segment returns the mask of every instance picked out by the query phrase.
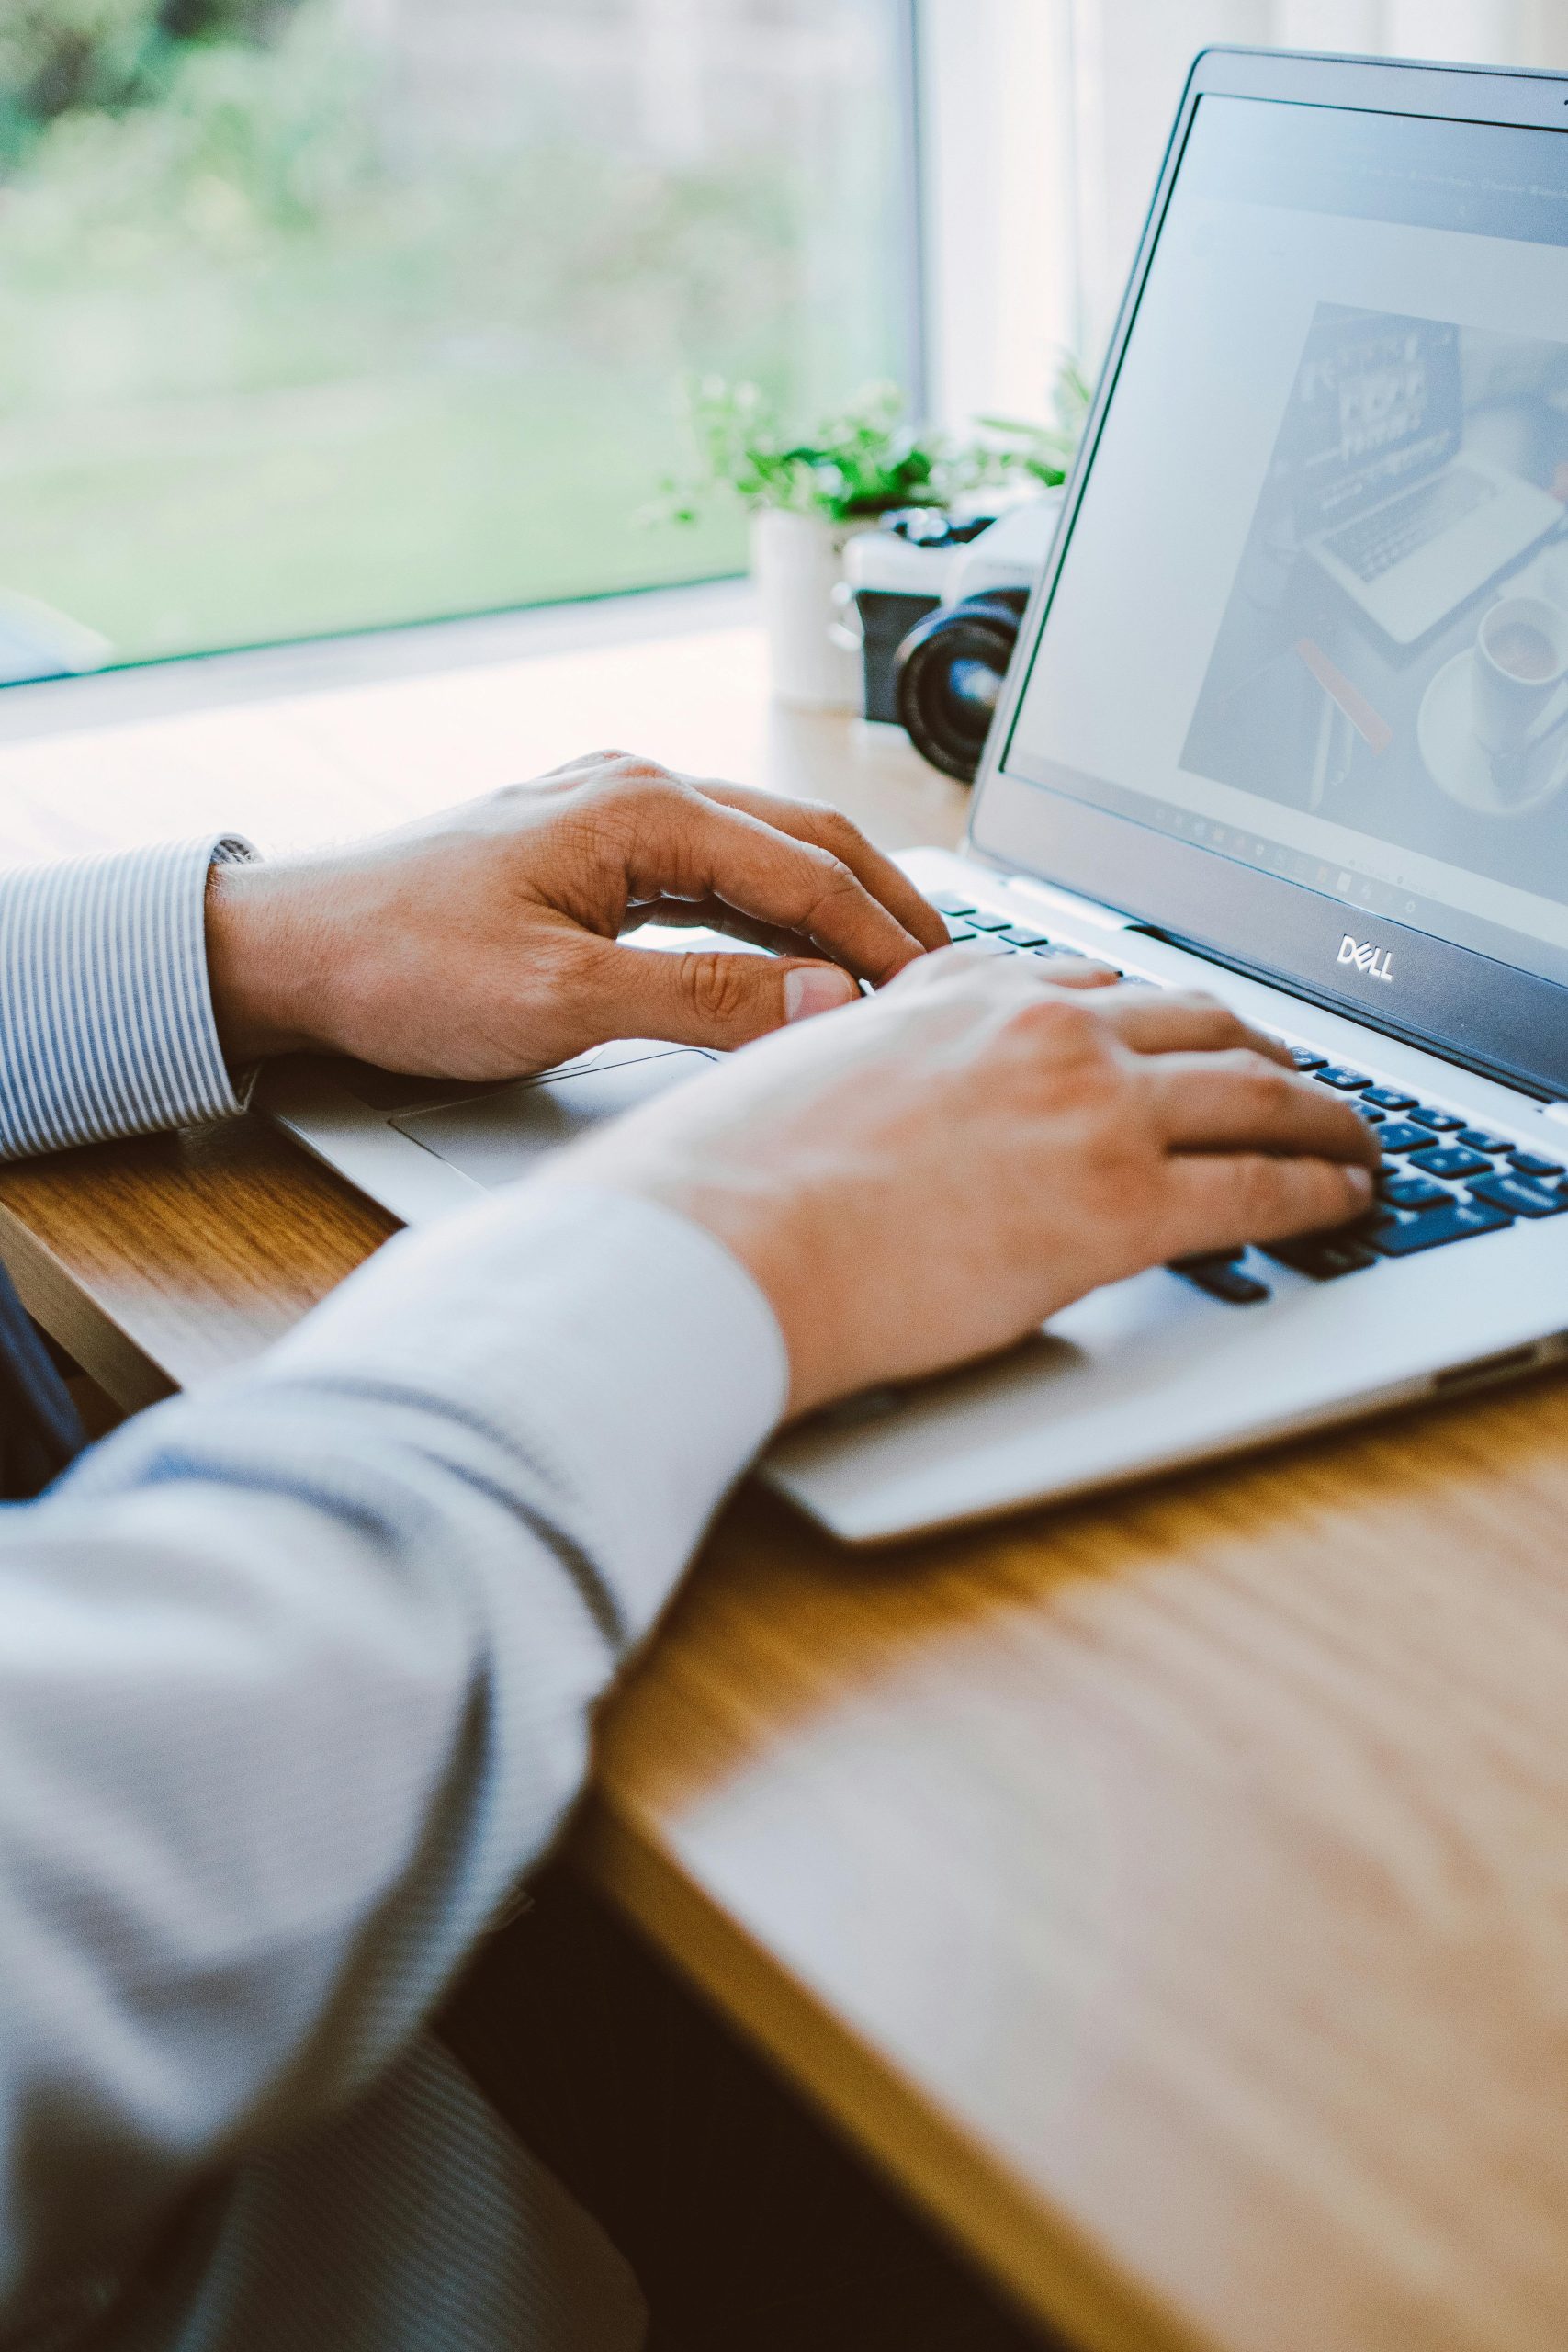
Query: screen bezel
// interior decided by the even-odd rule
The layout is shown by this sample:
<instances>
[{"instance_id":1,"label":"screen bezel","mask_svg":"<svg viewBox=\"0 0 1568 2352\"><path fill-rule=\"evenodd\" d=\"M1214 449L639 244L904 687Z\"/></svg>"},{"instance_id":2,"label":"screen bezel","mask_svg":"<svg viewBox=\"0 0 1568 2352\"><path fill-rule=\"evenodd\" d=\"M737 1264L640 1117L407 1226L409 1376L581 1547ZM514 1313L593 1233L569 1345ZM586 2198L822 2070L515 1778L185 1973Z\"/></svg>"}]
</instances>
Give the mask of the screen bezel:
<instances>
[{"instance_id":1,"label":"screen bezel","mask_svg":"<svg viewBox=\"0 0 1568 2352\"><path fill-rule=\"evenodd\" d=\"M1121 911L1168 938L1471 1067L1548 1099L1568 1098L1568 989L1487 956L1379 917L1372 928L1377 946L1391 949L1392 981L1376 981L1337 960L1342 941L1359 918L1347 901L1228 859L1224 906L1215 907L1215 854L1008 773L1005 755L1064 562L1193 117L1202 97L1212 95L1568 132L1568 75L1215 47L1198 54L1187 81L1043 573L1032 596L976 783L966 845L988 861L1029 872Z\"/></svg>"}]
</instances>

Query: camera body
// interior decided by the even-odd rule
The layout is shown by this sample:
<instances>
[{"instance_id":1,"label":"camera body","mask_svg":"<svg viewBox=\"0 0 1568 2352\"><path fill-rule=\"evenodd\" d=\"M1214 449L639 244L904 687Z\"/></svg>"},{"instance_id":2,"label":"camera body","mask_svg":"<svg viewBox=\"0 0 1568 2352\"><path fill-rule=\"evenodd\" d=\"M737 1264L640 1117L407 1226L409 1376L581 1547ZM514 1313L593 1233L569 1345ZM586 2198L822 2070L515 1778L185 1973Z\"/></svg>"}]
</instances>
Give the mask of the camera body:
<instances>
[{"instance_id":1,"label":"camera body","mask_svg":"<svg viewBox=\"0 0 1568 2352\"><path fill-rule=\"evenodd\" d=\"M863 674L863 714L867 719L901 724L928 762L963 781L973 781L1028 598L1044 563L1061 506L1059 492L1019 502L1001 514L960 515L931 509L903 510L850 540L845 551L846 590L857 611Z\"/></svg>"}]
</instances>

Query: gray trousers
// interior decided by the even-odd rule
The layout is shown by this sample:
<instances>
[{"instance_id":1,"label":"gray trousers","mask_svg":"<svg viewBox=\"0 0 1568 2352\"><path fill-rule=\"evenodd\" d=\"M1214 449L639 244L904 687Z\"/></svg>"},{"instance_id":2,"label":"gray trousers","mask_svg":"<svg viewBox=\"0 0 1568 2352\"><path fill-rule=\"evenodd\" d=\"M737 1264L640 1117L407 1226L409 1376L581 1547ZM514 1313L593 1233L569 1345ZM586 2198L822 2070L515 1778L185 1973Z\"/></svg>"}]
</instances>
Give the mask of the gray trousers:
<instances>
[{"instance_id":1,"label":"gray trousers","mask_svg":"<svg viewBox=\"0 0 1568 2352\"><path fill-rule=\"evenodd\" d=\"M449 2055L424 2039L355 2107L277 2154L248 2165L194 2214L174 2262L155 2286L118 2308L91 2345L100 2352L639 2352L647 2316L634 2276L596 2223L495 2117Z\"/></svg>"}]
</instances>

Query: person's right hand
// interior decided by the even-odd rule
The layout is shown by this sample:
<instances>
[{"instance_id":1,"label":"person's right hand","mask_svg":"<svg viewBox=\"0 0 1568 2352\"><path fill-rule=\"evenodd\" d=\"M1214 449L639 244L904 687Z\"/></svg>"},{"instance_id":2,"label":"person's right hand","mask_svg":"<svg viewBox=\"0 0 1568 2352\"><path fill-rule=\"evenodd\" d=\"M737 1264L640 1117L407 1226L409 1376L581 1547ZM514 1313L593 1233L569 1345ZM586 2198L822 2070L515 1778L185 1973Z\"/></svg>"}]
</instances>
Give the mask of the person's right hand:
<instances>
[{"instance_id":1,"label":"person's right hand","mask_svg":"<svg viewBox=\"0 0 1568 2352\"><path fill-rule=\"evenodd\" d=\"M750 1270L776 1312L791 1361L790 1412L798 1413L874 1383L911 1378L1010 1343L1088 1291L1167 1260L1343 1224L1370 1206L1378 1146L1351 1105L1293 1071L1284 1050L1208 996L1105 984L1103 973L1026 958L983 962L957 949L920 959L877 996L747 1047L724 1068L652 1102L559 1157L546 1181L597 1182L657 1199L706 1227Z\"/></svg>"}]
</instances>

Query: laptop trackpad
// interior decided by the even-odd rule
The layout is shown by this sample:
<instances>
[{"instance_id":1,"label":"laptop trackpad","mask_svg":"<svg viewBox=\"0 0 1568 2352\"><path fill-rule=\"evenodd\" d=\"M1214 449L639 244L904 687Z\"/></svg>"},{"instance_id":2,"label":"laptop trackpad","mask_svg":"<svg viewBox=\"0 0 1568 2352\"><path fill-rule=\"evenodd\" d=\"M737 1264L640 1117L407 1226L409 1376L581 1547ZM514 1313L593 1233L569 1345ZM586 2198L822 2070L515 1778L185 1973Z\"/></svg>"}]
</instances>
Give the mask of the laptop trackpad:
<instances>
[{"instance_id":1,"label":"laptop trackpad","mask_svg":"<svg viewBox=\"0 0 1568 2352\"><path fill-rule=\"evenodd\" d=\"M635 1058L617 1060L606 1054L606 1067L589 1066L554 1079L523 1081L466 1100L394 1117L389 1125L477 1183L492 1190L525 1175L540 1156L559 1148L593 1125L694 1077L711 1065L714 1057L694 1048L652 1048Z\"/></svg>"}]
</instances>

